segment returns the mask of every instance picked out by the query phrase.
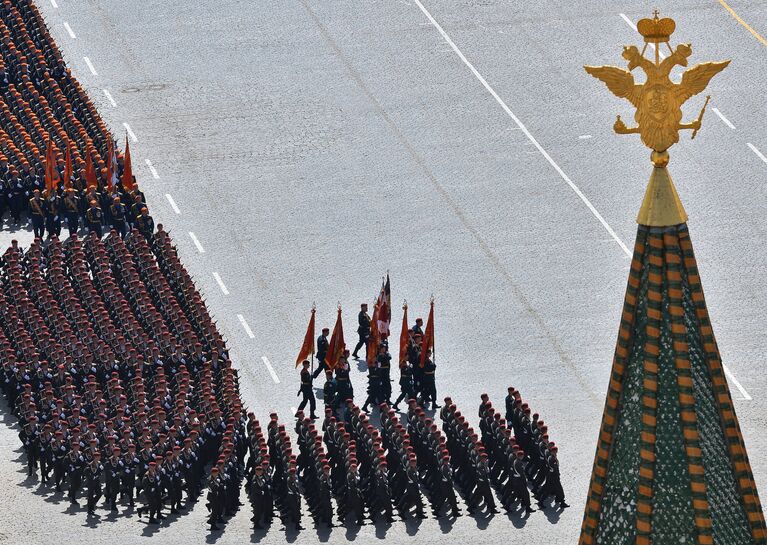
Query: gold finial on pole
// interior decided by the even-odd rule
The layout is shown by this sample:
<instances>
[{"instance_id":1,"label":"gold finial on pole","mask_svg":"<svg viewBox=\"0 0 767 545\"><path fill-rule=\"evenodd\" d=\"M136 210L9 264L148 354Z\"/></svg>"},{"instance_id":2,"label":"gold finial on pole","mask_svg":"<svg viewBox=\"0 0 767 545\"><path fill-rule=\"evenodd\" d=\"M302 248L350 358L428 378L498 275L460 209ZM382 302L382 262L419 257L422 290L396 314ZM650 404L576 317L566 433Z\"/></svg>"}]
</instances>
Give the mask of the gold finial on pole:
<instances>
[{"instance_id":1,"label":"gold finial on pole","mask_svg":"<svg viewBox=\"0 0 767 545\"><path fill-rule=\"evenodd\" d=\"M675 66L687 66L687 60L692 52L691 44L680 44L672 49L668 42L677 24L670 18L659 19L659 12L655 9L652 19L642 19L637 24L637 30L644 37L645 47L640 54L637 46L624 46L622 56L627 62L628 71L612 66L583 66L588 73L604 82L612 93L621 98L627 99L636 109L634 117L637 125L629 128L618 115L613 127L616 134L639 134L642 142L652 150L651 159L655 169L651 177L637 221L641 224L652 226L669 226L686 222L687 216L666 168L669 161L668 149L679 140L679 130L691 130L694 139L700 129L704 113L710 97L706 101L697 119L689 123L682 123L682 106L688 99L704 90L713 76L725 68L730 61L701 63L685 71L679 83L671 82L670 73ZM646 75L646 81L642 85L636 84L631 72L640 67ZM655 62L645 58L644 53L649 43L655 47ZM663 42L669 47L670 55L661 61L658 49Z\"/></svg>"}]
</instances>

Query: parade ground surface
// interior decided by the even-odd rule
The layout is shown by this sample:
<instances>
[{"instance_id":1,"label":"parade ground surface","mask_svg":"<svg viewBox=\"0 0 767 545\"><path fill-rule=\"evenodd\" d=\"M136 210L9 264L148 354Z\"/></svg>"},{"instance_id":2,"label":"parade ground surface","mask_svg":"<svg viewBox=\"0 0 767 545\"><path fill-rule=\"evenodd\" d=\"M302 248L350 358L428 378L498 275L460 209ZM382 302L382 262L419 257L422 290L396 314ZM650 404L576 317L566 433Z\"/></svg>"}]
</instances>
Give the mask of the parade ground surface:
<instances>
[{"instance_id":1,"label":"parade ground surface","mask_svg":"<svg viewBox=\"0 0 767 545\"><path fill-rule=\"evenodd\" d=\"M636 230L635 219L652 166L638 137L615 136L611 128L618 112L629 122L632 111L586 74L581 65L616 64L623 45L641 39L630 25L656 9L678 21L674 42L693 42L693 61L732 59L731 66L714 80L705 123L693 146L686 132L672 152L669 168L686 208L711 316L759 490L767 495L767 375L763 372L767 338L764 334L767 194L767 101L767 4L753 1L595 2L511 2L504 0L329 0L152 2L41 0L39 5L67 61L117 135L130 134L134 167L156 221L172 232L183 261L205 295L239 367L244 402L264 422L273 409L291 426L299 379L293 366L314 301L319 327L332 327L338 301L343 305L348 344L353 339L359 302L372 302L387 269L392 277L393 327L398 332L401 300L408 299L410 319L427 314L430 295L435 295L437 386L439 396L450 395L475 426L480 393L502 406L507 386L514 385L547 423L557 445L569 510L537 512L527 519L498 515L491 519L462 516L454 524L433 519L349 529L282 531L277 523L267 533L253 533L247 505L218 533L208 534L204 502L158 526L103 510L93 520L29 482L11 416L0 429L1 541L20 544L85 543L190 543L375 542L572 544L577 542ZM696 117L705 97L697 96L686 104L685 119ZM26 247L31 234L1 232L3 249L16 237ZM351 374L359 398L365 390L363 370Z\"/></svg>"}]
</instances>

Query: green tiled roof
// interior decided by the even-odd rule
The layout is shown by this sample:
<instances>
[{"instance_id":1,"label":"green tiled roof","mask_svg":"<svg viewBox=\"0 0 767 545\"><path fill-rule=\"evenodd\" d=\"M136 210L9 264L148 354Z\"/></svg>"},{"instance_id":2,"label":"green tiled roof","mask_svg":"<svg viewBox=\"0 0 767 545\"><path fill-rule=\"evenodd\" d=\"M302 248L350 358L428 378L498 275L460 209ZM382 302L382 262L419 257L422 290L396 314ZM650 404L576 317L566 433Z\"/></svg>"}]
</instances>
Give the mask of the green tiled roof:
<instances>
[{"instance_id":1,"label":"green tiled roof","mask_svg":"<svg viewBox=\"0 0 767 545\"><path fill-rule=\"evenodd\" d=\"M679 545L767 545L764 518L708 314L686 223L670 227L639 226L594 465L579 545Z\"/></svg>"}]
</instances>

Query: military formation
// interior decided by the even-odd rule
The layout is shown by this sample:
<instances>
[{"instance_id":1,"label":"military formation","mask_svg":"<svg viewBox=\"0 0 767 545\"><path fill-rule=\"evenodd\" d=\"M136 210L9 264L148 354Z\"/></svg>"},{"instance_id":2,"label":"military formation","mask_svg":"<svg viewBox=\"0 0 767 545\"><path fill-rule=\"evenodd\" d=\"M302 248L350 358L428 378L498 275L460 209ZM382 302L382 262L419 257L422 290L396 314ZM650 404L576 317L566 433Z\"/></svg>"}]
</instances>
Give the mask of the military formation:
<instances>
[{"instance_id":1,"label":"military formation","mask_svg":"<svg viewBox=\"0 0 767 545\"><path fill-rule=\"evenodd\" d=\"M149 214L143 193L139 190L131 169L129 149L123 154L117 147L112 136L89 97L66 65L37 8L31 0L16 0L0 4L0 166L0 225L7 219L9 226L18 227L29 221L37 238L60 237L64 226L69 234L94 232L100 237L113 229L124 238L133 227L149 238L154 229L153 220Z\"/></svg>"},{"instance_id":2,"label":"military formation","mask_svg":"<svg viewBox=\"0 0 767 545\"><path fill-rule=\"evenodd\" d=\"M160 225L149 241L135 229L123 238L113 230L103 240L93 233L81 241L76 235L63 242L54 237L47 245L36 240L25 253L15 242L3 255L0 282L0 362L3 368L3 392L12 413L19 419L19 436L26 452L28 475L55 496L66 497L75 507L83 503L89 518L99 510L134 512L152 525L193 505L204 491L213 524L236 510L248 449L247 417L240 399L237 373L232 367L226 347L187 271L182 266L169 236Z\"/></svg>"},{"instance_id":3,"label":"military formation","mask_svg":"<svg viewBox=\"0 0 767 545\"><path fill-rule=\"evenodd\" d=\"M19 436L25 452L28 480L95 519L101 512L133 514L150 526L203 502L209 531L216 532L248 501L254 529L266 529L278 517L284 526L300 530L307 514L318 527L425 518L428 507L434 517L459 517L464 503L469 513L497 514L496 498L507 511L519 506L531 514L530 491L541 506L550 499L566 508L554 443L548 440L547 428L511 388L503 419L484 396L479 410L480 438L448 397L438 405L432 331L419 319L401 334L399 362L389 352L390 295L388 277L370 317L367 304L361 304L357 322L358 342L351 353L325 327L316 342L317 369L307 360L301 366L298 395L302 397L294 427L287 429L273 412L265 429L242 404L237 376L224 342L166 231L152 219L132 171L129 146L122 153L89 98L66 65L33 1L14 0L0 4L0 221L19 228L28 219L36 239L25 252L16 242L3 254L0 278L0 361L3 373L2 390L11 413L18 419ZM368 371L363 406L356 406L350 359L359 361L364 348ZM313 381L323 376L322 409L318 410ZM392 367L400 369L396 392Z\"/></svg>"}]
</instances>

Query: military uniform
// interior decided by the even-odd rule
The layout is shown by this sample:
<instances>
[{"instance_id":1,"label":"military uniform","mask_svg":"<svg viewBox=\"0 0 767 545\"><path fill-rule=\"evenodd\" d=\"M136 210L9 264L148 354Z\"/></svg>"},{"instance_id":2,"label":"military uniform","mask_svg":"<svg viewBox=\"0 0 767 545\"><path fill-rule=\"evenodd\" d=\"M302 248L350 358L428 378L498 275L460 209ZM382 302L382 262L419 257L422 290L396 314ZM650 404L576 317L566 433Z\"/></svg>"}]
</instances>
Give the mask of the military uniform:
<instances>
[{"instance_id":1,"label":"military uniform","mask_svg":"<svg viewBox=\"0 0 767 545\"><path fill-rule=\"evenodd\" d=\"M315 413L316 409L316 401L312 384L312 375L308 368L306 368L301 371L300 375L301 385L298 394L303 396L301 403L299 404L298 411L302 411L305 407L309 402L311 418L316 419L317 417Z\"/></svg>"}]
</instances>

